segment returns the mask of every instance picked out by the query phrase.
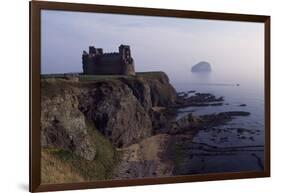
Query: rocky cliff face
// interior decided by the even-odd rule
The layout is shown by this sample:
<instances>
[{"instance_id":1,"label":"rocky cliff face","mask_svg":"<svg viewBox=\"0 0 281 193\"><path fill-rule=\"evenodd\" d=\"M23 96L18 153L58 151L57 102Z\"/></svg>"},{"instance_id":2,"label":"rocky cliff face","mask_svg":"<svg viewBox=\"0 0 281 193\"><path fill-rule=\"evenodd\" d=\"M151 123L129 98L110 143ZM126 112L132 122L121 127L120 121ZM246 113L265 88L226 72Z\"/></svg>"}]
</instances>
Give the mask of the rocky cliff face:
<instances>
[{"instance_id":1,"label":"rocky cliff face","mask_svg":"<svg viewBox=\"0 0 281 193\"><path fill-rule=\"evenodd\" d=\"M87 127L83 113L78 109L79 103L78 99L79 91L76 87L72 86L66 82L61 80L45 80L41 82L42 87L41 100L41 143L42 147L60 148L71 152L88 160L93 160L95 156L96 150L93 139L91 139L88 133Z\"/></svg>"},{"instance_id":2,"label":"rocky cliff face","mask_svg":"<svg viewBox=\"0 0 281 193\"><path fill-rule=\"evenodd\" d=\"M149 88L150 90L150 95L152 106L167 106L175 104L177 97L176 91L173 86L169 83L169 79L167 75L163 72L152 72L149 74L143 73L139 73L140 79L142 79Z\"/></svg>"},{"instance_id":3,"label":"rocky cliff face","mask_svg":"<svg viewBox=\"0 0 281 193\"><path fill-rule=\"evenodd\" d=\"M119 147L127 146L151 135L152 129L152 123L147 113L144 108L138 100L133 94L132 90L125 84L117 80L112 81L102 81L95 83L88 83L84 84L79 97L79 110L84 113L87 119L91 120L95 125L98 130L112 142L114 146Z\"/></svg>"},{"instance_id":4,"label":"rocky cliff face","mask_svg":"<svg viewBox=\"0 0 281 193\"><path fill-rule=\"evenodd\" d=\"M170 85L169 80L165 73L161 72L153 73L141 73L134 77L110 78L88 80L86 81L75 81L57 78L43 78L41 82L42 88L42 110L41 115L42 147L51 147L60 148L74 153L88 160L94 160L96 152L94 140L90 136L87 121L91 122L104 136L110 140L115 147L125 147L138 142L152 135L153 129L153 116L151 116L154 106L168 106L174 104L176 100L176 93L174 88Z\"/></svg>"},{"instance_id":5,"label":"rocky cliff face","mask_svg":"<svg viewBox=\"0 0 281 193\"><path fill-rule=\"evenodd\" d=\"M193 172L190 164L196 155L199 159L204 154L206 149L215 154L225 153L226 149L202 143L196 143L192 140L196 133L201 131L208 132L225 133L225 129L216 129L215 127L229 122L236 116L249 116L250 112L238 111L232 111L195 116L191 113L179 117L176 110L180 107L203 106L223 101L222 97L218 98L208 93L195 93L190 96L190 92L177 94L165 73L161 72L151 72L147 73L138 73L134 76L64 76L43 76L41 82L41 134L42 152L41 183L66 183L84 181L115 179L125 179L179 175ZM239 136L248 130L241 128L236 128ZM216 140L227 140L227 137L220 137ZM231 154L237 149L228 149ZM233 128L228 132L232 133Z\"/></svg>"}]
</instances>

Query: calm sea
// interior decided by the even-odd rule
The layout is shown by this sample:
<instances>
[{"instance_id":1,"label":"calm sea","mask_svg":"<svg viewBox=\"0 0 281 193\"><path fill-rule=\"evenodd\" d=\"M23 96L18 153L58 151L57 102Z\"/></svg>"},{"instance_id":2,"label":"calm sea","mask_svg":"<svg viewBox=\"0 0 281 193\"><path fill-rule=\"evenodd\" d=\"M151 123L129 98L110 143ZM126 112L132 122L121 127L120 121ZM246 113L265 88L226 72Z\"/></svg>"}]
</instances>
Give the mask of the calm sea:
<instances>
[{"instance_id":1,"label":"calm sea","mask_svg":"<svg viewBox=\"0 0 281 193\"><path fill-rule=\"evenodd\" d=\"M242 79L238 74L236 77L229 77L211 72L212 73L190 73L187 74L186 79L180 82L171 82L178 92L194 90L201 93L211 93L218 97L223 96L225 101L222 106L193 107L183 108L179 110L178 119L190 112L196 115L200 115L230 111L245 111L250 112L250 116L242 117L236 117L225 125L213 128L209 128L199 131L193 139L193 145L191 158L185 169L185 173L205 173L228 172L251 171L258 171L263 170L264 151L264 87L262 77L257 77L251 80L246 78ZM205 148L197 148L199 143ZM244 103L247 106L239 106Z\"/></svg>"}]
</instances>

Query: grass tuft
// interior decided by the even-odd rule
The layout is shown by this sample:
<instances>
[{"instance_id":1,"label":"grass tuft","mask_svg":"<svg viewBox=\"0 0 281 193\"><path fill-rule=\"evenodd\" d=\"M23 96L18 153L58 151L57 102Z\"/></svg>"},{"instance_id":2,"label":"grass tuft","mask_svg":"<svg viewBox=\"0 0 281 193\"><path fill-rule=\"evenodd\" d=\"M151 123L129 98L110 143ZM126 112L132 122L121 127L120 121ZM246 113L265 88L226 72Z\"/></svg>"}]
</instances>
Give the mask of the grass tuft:
<instances>
[{"instance_id":1,"label":"grass tuft","mask_svg":"<svg viewBox=\"0 0 281 193\"><path fill-rule=\"evenodd\" d=\"M91 123L87 123L88 127L88 133L94 142L97 153L93 161L89 161L68 151L62 149L54 148L46 148L42 149L42 165L41 174L43 183L64 183L73 182L88 181L101 180L112 179L115 167L118 165L120 156L112 145L109 140L104 137Z\"/></svg>"}]
</instances>

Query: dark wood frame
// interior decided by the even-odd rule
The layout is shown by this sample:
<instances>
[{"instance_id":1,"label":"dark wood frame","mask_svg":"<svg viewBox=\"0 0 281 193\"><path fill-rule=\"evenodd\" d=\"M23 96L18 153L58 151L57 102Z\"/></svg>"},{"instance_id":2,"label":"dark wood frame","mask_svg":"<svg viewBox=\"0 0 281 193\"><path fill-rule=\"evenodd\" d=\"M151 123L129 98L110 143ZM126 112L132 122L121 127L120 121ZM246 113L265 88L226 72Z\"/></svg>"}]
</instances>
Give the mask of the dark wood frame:
<instances>
[{"instance_id":1,"label":"dark wood frame","mask_svg":"<svg viewBox=\"0 0 281 193\"><path fill-rule=\"evenodd\" d=\"M30 152L30 172L29 179L30 180L30 192L67 190L110 187L155 184L178 183L186 182L219 180L247 178L270 177L270 16L223 13L192 11L162 9L142 8L98 5L50 2L31 1L30 4L30 86ZM264 52L265 56L264 65L265 88L264 92L265 102L265 150L264 171L260 172L246 172L224 173L207 174L153 178L134 179L124 180L112 180L77 183L55 184L41 184L40 179L41 145L40 147L40 12L42 9L75 11L104 13L138 15L157 16L167 17L190 18L219 20L240 21L264 23L265 35L264 39L265 43Z\"/></svg>"}]
</instances>

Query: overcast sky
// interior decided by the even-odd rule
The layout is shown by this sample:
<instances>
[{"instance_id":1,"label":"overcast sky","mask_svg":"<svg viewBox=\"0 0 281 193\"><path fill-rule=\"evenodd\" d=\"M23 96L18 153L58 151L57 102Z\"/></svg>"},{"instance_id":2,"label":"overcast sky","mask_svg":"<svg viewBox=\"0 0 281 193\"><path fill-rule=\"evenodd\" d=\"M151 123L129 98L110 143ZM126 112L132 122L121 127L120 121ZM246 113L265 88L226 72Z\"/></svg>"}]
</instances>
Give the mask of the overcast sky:
<instances>
[{"instance_id":1,"label":"overcast sky","mask_svg":"<svg viewBox=\"0 0 281 193\"><path fill-rule=\"evenodd\" d=\"M164 71L174 80L186 76L187 72L189 73L191 66L201 61L206 61L211 63L214 72L249 77L257 77L263 74L264 55L263 51L264 41L264 27L262 23L239 22L193 19L141 16L136 16L112 14L91 13L43 10L41 13L41 74L52 73L82 72L82 50L88 51L89 44L104 49L104 52L112 52L117 51L120 44L127 44L131 46L132 55L135 61L135 67L136 71Z\"/></svg>"}]
</instances>

